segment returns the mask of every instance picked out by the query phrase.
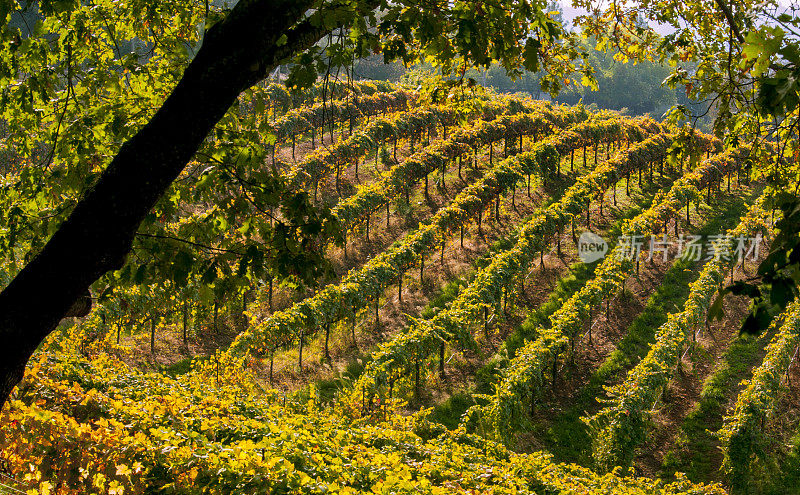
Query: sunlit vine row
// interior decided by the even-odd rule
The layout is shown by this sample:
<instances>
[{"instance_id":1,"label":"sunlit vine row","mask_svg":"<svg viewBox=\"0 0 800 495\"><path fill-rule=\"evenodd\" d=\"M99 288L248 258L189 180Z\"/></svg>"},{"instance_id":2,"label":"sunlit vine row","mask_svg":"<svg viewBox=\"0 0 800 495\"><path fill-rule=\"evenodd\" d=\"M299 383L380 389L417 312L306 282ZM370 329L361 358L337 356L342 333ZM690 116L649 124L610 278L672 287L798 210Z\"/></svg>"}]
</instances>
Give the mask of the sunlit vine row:
<instances>
[{"instance_id":1,"label":"sunlit vine row","mask_svg":"<svg viewBox=\"0 0 800 495\"><path fill-rule=\"evenodd\" d=\"M315 399L280 401L273 392L262 393L207 381L178 381L160 374L142 374L102 351L87 360L73 350L38 354L17 397L0 417L6 427L0 433L0 454L17 487L34 491L69 494L96 493L122 494L161 491L168 493L429 493L434 494L483 492L506 493L577 492L591 494L609 493L724 494L718 486L691 484L683 479L671 484L613 476L598 476L582 466L555 464L547 453L517 454L491 442L459 432L449 432L426 421L424 414L404 417L392 406L384 406L385 417L363 426L350 423L337 409L325 408ZM48 397L47 408L34 399ZM428 430L424 440L414 431Z\"/></svg>"},{"instance_id":2,"label":"sunlit vine row","mask_svg":"<svg viewBox=\"0 0 800 495\"><path fill-rule=\"evenodd\" d=\"M691 286L691 292L682 312L669 315L668 320L657 331L656 340L645 357L628 374L624 382L609 389L608 393L612 398L602 410L585 420L589 426L593 441L593 455L597 468L609 470L618 465L627 466L632 461L635 448L645 439L647 412L659 398L679 361L681 353L689 338L703 323L714 295L722 282L726 270L734 261L733 257L721 257L709 261L703 268L698 279ZM730 239L725 247L735 246L736 238L768 229L768 218L760 201L749 210L738 226L728 232ZM728 151L729 156L736 152Z\"/></svg>"},{"instance_id":3,"label":"sunlit vine row","mask_svg":"<svg viewBox=\"0 0 800 495\"><path fill-rule=\"evenodd\" d=\"M416 98L415 94L404 89L398 89L390 93L378 93L367 96L358 96L354 100L346 99L317 103L311 106L300 107L289 111L270 126L277 142L282 143L289 139L293 139L298 134L336 122L351 121L363 115L371 116L386 111L403 109Z\"/></svg>"},{"instance_id":4,"label":"sunlit vine row","mask_svg":"<svg viewBox=\"0 0 800 495\"><path fill-rule=\"evenodd\" d=\"M264 105L264 109L261 113L275 118L285 113L291 109L313 104L324 96L328 100L341 99L351 95L372 95L379 92L388 93L397 89L397 85L384 81L351 81L336 80L317 82L311 87L298 91L290 91L284 83L272 82L257 85L249 92L240 97L249 111L255 111L260 110L259 100Z\"/></svg>"},{"instance_id":5,"label":"sunlit vine row","mask_svg":"<svg viewBox=\"0 0 800 495\"><path fill-rule=\"evenodd\" d=\"M724 457L722 466L733 486L738 489L747 488L751 464L768 441L764 432L766 422L774 415L775 407L781 392L781 385L800 343L800 301L794 300L786 309L782 315L773 322L773 327L780 325L778 331L767 347L767 352L761 364L754 371L751 378L746 382L733 407L723 419L723 426L716 434L720 440Z\"/></svg>"},{"instance_id":6,"label":"sunlit vine row","mask_svg":"<svg viewBox=\"0 0 800 495\"><path fill-rule=\"evenodd\" d=\"M471 409L469 422L478 420L488 435L507 439L513 425L518 424L523 416L522 399L532 400L544 385L544 371L549 364L556 361L559 357L577 337L592 309L620 288L633 268L634 263L625 255L623 246L618 246L604 258L591 280L568 300L550 317L551 325L547 328L539 328L535 339L527 342L516 354L496 386L494 394L487 397L489 404ZM716 177L719 162L715 159L710 159L699 168L676 182L667 194L657 196L651 207L623 226L624 235L643 235L658 228L662 220L674 216L676 203L680 207L687 191L694 191L699 186L704 186L708 177ZM650 163L660 161L666 154L674 138L668 138L646 155L645 161ZM696 140L706 150L714 144L707 136L696 136ZM611 162L624 158L616 157Z\"/></svg>"},{"instance_id":7,"label":"sunlit vine row","mask_svg":"<svg viewBox=\"0 0 800 495\"><path fill-rule=\"evenodd\" d=\"M617 180L617 177L644 166L664 155L674 139L668 134L659 134L641 142L632 144L628 150L621 152L610 160L598 166L590 173L579 178L573 186L569 188L562 199L545 208L538 209L521 229L515 246L495 257L489 266L479 272L472 283L464 289L447 310L439 312L430 320L418 320L413 325L390 342L382 345L376 353L356 387L355 395L382 383L390 383L406 373L409 367L425 356L430 355L440 343L455 340L471 342L470 329L485 317L485 311L498 307L504 291L511 290L519 277L533 261L536 255L548 246L555 235L585 209L587 199Z\"/></svg>"},{"instance_id":8,"label":"sunlit vine row","mask_svg":"<svg viewBox=\"0 0 800 495\"><path fill-rule=\"evenodd\" d=\"M547 161L552 169L559 156L552 141L560 141L556 138L545 140L535 145L533 150L500 162L487 173L484 178L461 191L451 203L437 212L428 223L407 235L359 269L349 273L340 284L327 286L315 295L281 312L273 314L261 323L253 326L237 338L230 348L234 354L247 349L255 349L266 352L311 333L309 329L327 325L349 315L378 297L388 287L394 284L405 271L456 229L462 226L500 194L512 187L527 174L538 172ZM604 128L607 132L606 139L626 138L628 129L632 135L641 132L637 123L611 119L578 126L566 136L571 140L582 131L588 134Z\"/></svg>"},{"instance_id":9,"label":"sunlit vine row","mask_svg":"<svg viewBox=\"0 0 800 495\"><path fill-rule=\"evenodd\" d=\"M316 191L317 181L344 164L353 164L362 159L367 152L373 150L377 153L379 147L391 140L396 155L398 140L407 139L412 140L428 129L441 127L445 133L447 129L476 119L493 119L504 113L515 113L521 111L528 111L542 104L509 97L498 98L474 98L468 107L461 109L448 105L427 105L413 108L386 116L376 118L355 130L346 138L332 145L315 150L298 163L292 166L284 175L284 179L291 188L298 190L306 189L313 183Z\"/></svg>"},{"instance_id":10,"label":"sunlit vine row","mask_svg":"<svg viewBox=\"0 0 800 495\"><path fill-rule=\"evenodd\" d=\"M452 160L465 155L484 145L489 145L501 139L536 135L548 132L553 128L562 127L585 117L583 108L578 107L554 107L535 110L531 113L504 115L490 121L480 121L469 127L456 129L447 139L436 142L391 168L384 177L362 188L354 195L337 204L332 211L345 229L351 229L367 219L368 215L378 210L415 183Z\"/></svg>"}]
</instances>

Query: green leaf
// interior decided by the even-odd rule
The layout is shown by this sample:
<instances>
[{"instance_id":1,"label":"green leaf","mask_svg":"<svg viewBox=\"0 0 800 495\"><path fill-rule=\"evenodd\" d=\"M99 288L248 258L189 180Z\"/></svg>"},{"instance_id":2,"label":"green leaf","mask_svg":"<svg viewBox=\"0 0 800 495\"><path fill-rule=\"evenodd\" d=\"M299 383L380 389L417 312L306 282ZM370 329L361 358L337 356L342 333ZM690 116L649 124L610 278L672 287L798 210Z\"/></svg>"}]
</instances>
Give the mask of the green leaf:
<instances>
[{"instance_id":1,"label":"green leaf","mask_svg":"<svg viewBox=\"0 0 800 495\"><path fill-rule=\"evenodd\" d=\"M528 38L525 45L523 66L528 70L532 72L538 72L539 68L539 55L538 50L542 44L539 41L532 38Z\"/></svg>"},{"instance_id":2,"label":"green leaf","mask_svg":"<svg viewBox=\"0 0 800 495\"><path fill-rule=\"evenodd\" d=\"M771 28L763 27L761 30L749 32L745 38L745 42L742 48L742 53L743 61L755 59L752 72L755 77L760 77L769 66L772 58L780 48L784 37L786 33L779 27Z\"/></svg>"}]
</instances>

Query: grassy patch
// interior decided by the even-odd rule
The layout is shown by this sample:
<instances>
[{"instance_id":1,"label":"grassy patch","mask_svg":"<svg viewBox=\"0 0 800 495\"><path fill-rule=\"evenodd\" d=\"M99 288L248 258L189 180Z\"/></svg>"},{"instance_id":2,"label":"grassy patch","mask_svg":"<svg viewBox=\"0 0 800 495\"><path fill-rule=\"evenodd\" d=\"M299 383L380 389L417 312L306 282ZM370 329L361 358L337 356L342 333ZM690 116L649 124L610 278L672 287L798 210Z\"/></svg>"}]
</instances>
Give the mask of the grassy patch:
<instances>
[{"instance_id":1,"label":"grassy patch","mask_svg":"<svg viewBox=\"0 0 800 495\"><path fill-rule=\"evenodd\" d=\"M173 377L173 378L187 373L191 370L192 358L186 358L170 365L162 367L162 372Z\"/></svg>"},{"instance_id":2,"label":"grassy patch","mask_svg":"<svg viewBox=\"0 0 800 495\"><path fill-rule=\"evenodd\" d=\"M505 347L509 359L513 359L518 349L522 347L525 343L536 335L538 328L549 324L549 317L563 305L564 301L568 299L584 285L587 281L593 277L597 263L588 265L578 261L569 267L569 274L559 280L545 302L531 312L517 330L506 338Z\"/></svg>"},{"instance_id":3,"label":"grassy patch","mask_svg":"<svg viewBox=\"0 0 800 495\"><path fill-rule=\"evenodd\" d=\"M705 381L698 404L687 416L682 425L674 448L665 455L662 476L669 478L676 472L684 472L692 480L710 480L715 478L719 455L718 450L719 443L712 433L722 427L722 418L726 411L727 398L735 392L736 386L758 362L760 354L767 340L744 334L733 341L725 353L719 367Z\"/></svg>"},{"instance_id":4,"label":"grassy patch","mask_svg":"<svg viewBox=\"0 0 800 495\"><path fill-rule=\"evenodd\" d=\"M468 408L475 404L474 399L470 393L466 392L459 392L452 395L444 402L435 406L428 419L431 421L441 424L452 430L458 427L462 416L466 412Z\"/></svg>"},{"instance_id":5,"label":"grassy patch","mask_svg":"<svg viewBox=\"0 0 800 495\"><path fill-rule=\"evenodd\" d=\"M796 493L800 486L800 431L791 439L791 447L789 453L783 461L779 475L776 476L775 483L764 492L770 495L787 495Z\"/></svg>"}]
</instances>

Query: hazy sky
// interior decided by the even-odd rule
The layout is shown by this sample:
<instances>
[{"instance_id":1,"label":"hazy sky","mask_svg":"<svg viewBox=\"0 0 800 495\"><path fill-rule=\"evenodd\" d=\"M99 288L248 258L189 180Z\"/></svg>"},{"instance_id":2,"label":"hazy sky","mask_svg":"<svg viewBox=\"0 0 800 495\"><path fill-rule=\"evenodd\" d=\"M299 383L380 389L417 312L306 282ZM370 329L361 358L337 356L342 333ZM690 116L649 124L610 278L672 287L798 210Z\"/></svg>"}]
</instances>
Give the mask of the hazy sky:
<instances>
[{"instance_id":1,"label":"hazy sky","mask_svg":"<svg viewBox=\"0 0 800 495\"><path fill-rule=\"evenodd\" d=\"M581 9L577 9L572 6L571 1L558 0L564 13L564 18L567 23L571 24L573 20L576 16L586 14L586 11ZM657 33L663 35L671 33L673 30L670 26L660 25L654 25L651 23Z\"/></svg>"},{"instance_id":2,"label":"hazy sky","mask_svg":"<svg viewBox=\"0 0 800 495\"><path fill-rule=\"evenodd\" d=\"M586 11L581 9L577 9L572 6L571 0L557 0L563 10L565 21L571 24L572 21L575 17L586 13ZM777 4L785 9L789 13L793 15L798 15L792 10L800 9L800 0L777 0ZM672 26L664 25L655 25L651 23L651 25L659 34L664 35L673 32Z\"/></svg>"}]
</instances>

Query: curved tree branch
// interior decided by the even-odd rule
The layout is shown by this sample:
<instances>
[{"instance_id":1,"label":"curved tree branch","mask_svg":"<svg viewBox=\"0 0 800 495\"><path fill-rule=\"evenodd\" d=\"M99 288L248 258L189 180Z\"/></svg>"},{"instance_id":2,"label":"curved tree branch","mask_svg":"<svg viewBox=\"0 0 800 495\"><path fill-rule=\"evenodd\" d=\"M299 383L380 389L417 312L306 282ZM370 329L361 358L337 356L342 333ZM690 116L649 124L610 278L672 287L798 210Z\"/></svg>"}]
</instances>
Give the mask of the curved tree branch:
<instances>
[{"instance_id":1,"label":"curved tree branch","mask_svg":"<svg viewBox=\"0 0 800 495\"><path fill-rule=\"evenodd\" d=\"M739 28L735 21L734 17L731 10L724 2L724 0L714 0L726 18L733 32L737 39L740 43L744 43L744 38L741 33Z\"/></svg>"}]
</instances>

